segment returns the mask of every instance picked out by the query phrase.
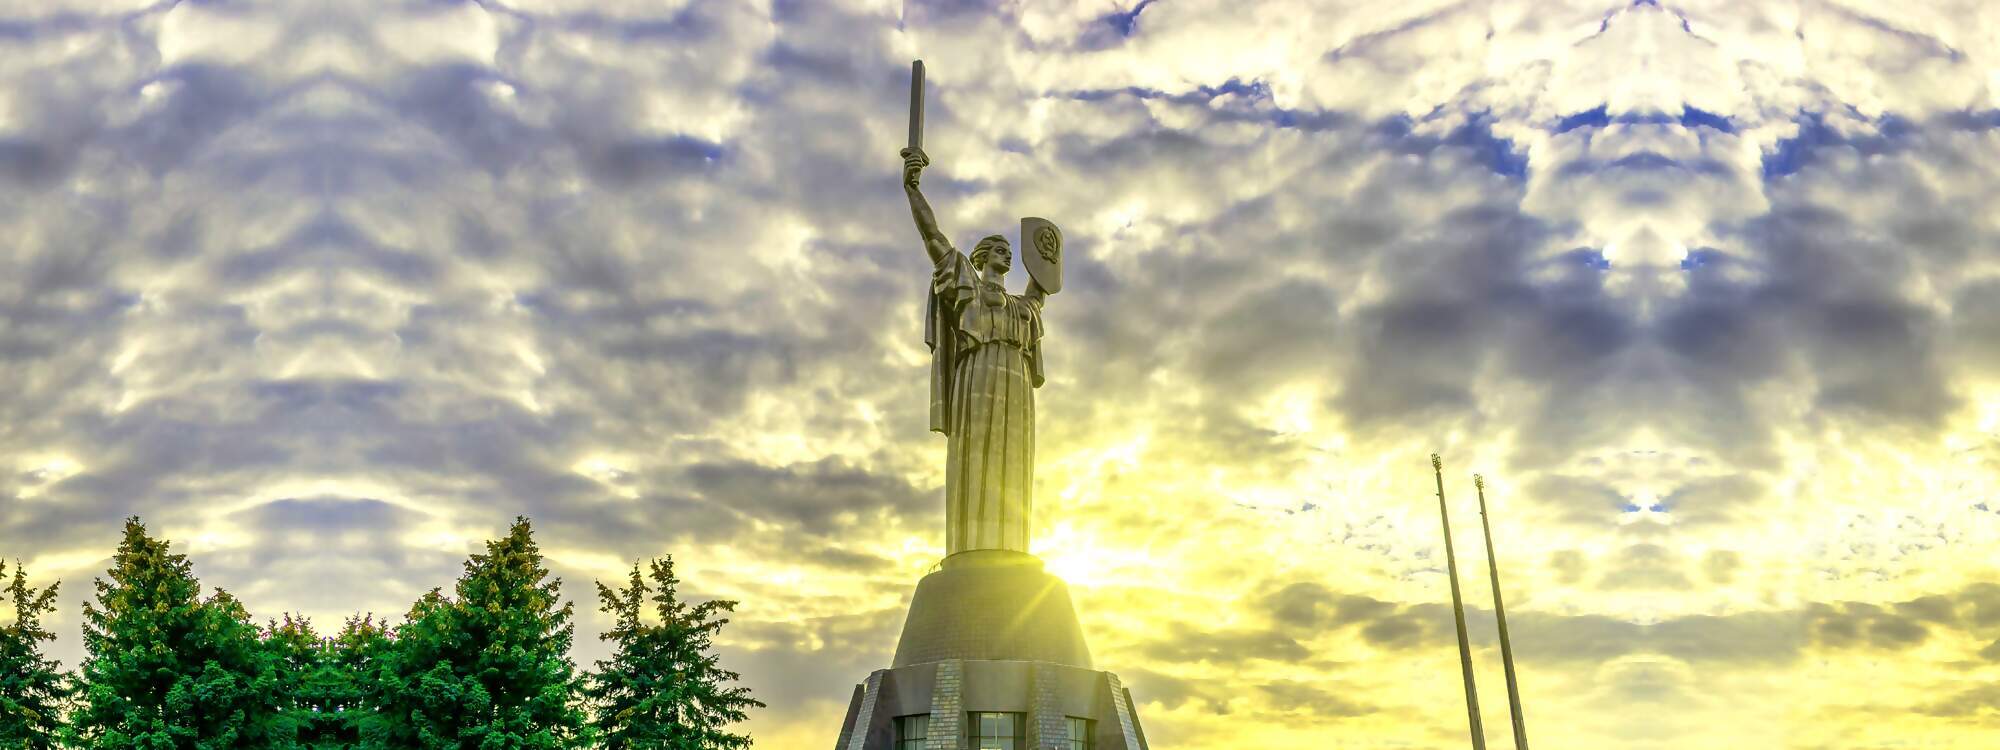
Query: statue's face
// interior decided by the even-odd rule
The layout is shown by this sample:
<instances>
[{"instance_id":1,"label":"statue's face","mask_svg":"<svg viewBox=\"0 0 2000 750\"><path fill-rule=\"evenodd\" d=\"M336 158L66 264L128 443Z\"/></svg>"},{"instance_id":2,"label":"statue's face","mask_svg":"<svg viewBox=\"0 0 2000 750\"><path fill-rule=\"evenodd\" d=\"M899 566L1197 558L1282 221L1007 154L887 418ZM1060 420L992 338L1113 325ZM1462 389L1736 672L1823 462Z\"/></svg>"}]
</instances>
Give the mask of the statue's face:
<instances>
[{"instance_id":1,"label":"statue's face","mask_svg":"<svg viewBox=\"0 0 2000 750\"><path fill-rule=\"evenodd\" d=\"M1003 275L1011 269L1012 254L1009 244L1004 241L988 241L982 244L987 250L985 258L985 269L991 273L998 275Z\"/></svg>"}]
</instances>

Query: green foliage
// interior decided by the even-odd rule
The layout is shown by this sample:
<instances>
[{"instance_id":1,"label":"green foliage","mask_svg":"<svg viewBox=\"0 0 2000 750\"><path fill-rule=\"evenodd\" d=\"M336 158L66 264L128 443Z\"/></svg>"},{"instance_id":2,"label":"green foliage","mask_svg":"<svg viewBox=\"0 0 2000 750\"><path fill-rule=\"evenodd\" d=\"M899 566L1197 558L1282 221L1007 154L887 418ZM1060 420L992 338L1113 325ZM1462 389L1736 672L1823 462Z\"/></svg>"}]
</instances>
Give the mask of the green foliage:
<instances>
[{"instance_id":1,"label":"green foliage","mask_svg":"<svg viewBox=\"0 0 2000 750\"><path fill-rule=\"evenodd\" d=\"M368 691L385 650L391 646L382 628L370 618L350 617L341 632L330 639L317 635L308 620L287 615L282 623L273 622L266 632L265 644L274 661L279 689L280 708L285 722L297 737L297 747L315 750L345 750L362 747L362 729L371 710Z\"/></svg>"},{"instance_id":2,"label":"green foliage","mask_svg":"<svg viewBox=\"0 0 2000 750\"><path fill-rule=\"evenodd\" d=\"M371 617L349 617L340 633L326 643L315 679L309 683L308 693L313 696L313 704L322 718L311 727L307 746L320 750L359 748L366 746L364 738L372 727L382 723L376 711L383 669L394 645L383 625Z\"/></svg>"},{"instance_id":3,"label":"green foliage","mask_svg":"<svg viewBox=\"0 0 2000 750\"><path fill-rule=\"evenodd\" d=\"M750 747L750 737L726 732L728 725L745 720L747 709L765 705L749 697L748 689L734 685L739 674L719 668L717 655L711 653L713 637L728 620L718 615L734 610L734 601L714 600L691 606L680 599L672 557L650 561L650 584L635 564L627 587L615 590L598 582L601 609L615 617L615 626L600 637L617 645L611 659L597 662L586 693L593 706L593 725L601 735L601 747L611 750L738 750ZM642 616L649 600L659 624L647 624Z\"/></svg>"},{"instance_id":4,"label":"green foliage","mask_svg":"<svg viewBox=\"0 0 2000 750\"><path fill-rule=\"evenodd\" d=\"M276 684L278 720L286 726L289 734L299 740L296 747L313 747L308 739L317 720L315 686L325 650L324 641L316 634L308 620L287 614L282 624L274 622L264 631L263 643Z\"/></svg>"},{"instance_id":5,"label":"green foliage","mask_svg":"<svg viewBox=\"0 0 2000 750\"><path fill-rule=\"evenodd\" d=\"M137 518L127 520L124 537L105 579L96 579L97 603L85 603L83 636L87 655L78 671L82 692L67 735L70 745L87 749L206 750L295 747L291 728L277 706L278 682L273 664L248 613L237 600L220 590L204 600L186 557L170 553L167 542L150 538Z\"/></svg>"},{"instance_id":6,"label":"green foliage","mask_svg":"<svg viewBox=\"0 0 2000 750\"><path fill-rule=\"evenodd\" d=\"M0 747L41 750L58 747L63 712L71 694L68 680L57 663L42 654L41 643L54 640L55 635L42 627L41 616L53 612L59 583L38 590L28 586L25 570L17 561L13 578L4 589L13 606L13 623L0 628ZM0 561L0 579L5 577L6 565Z\"/></svg>"},{"instance_id":7,"label":"green foliage","mask_svg":"<svg viewBox=\"0 0 2000 750\"><path fill-rule=\"evenodd\" d=\"M567 654L573 640L573 605L559 602L559 580L552 579L533 540L529 521L519 517L506 538L488 542L486 553L470 556L451 599L434 590L415 602L404 623L395 628L395 645L374 682L380 719L366 728L364 746L383 749L550 750L593 746L585 717L577 702L582 682Z\"/></svg>"},{"instance_id":8,"label":"green foliage","mask_svg":"<svg viewBox=\"0 0 2000 750\"><path fill-rule=\"evenodd\" d=\"M652 561L648 578L636 565L624 590L597 585L604 610L616 616L615 628L601 637L616 644L615 654L586 679L567 657L574 639L573 604L560 601L560 581L551 577L525 518L468 560L451 596L435 589L415 601L404 621L392 629L370 616L349 618L336 636L321 636L307 619L289 614L258 629L241 603L219 588L204 599L190 563L132 518L105 578L96 579L96 601L83 605L85 659L73 678L40 652L54 637L40 622L54 607L57 585L32 589L19 566L6 590L15 608L13 623L0 628L0 748L108 750L567 750L743 750L751 739L726 730L759 706L710 652L733 602L682 603L671 558ZM644 621L649 604L658 624Z\"/></svg>"}]
</instances>

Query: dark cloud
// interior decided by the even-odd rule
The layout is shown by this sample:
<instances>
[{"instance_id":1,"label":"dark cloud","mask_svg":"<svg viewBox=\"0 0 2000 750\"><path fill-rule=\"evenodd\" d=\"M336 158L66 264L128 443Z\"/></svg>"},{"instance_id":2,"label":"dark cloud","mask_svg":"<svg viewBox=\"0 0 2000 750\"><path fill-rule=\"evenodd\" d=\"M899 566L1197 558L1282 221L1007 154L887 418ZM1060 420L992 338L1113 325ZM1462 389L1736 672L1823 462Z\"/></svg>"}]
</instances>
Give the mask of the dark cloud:
<instances>
[{"instance_id":1,"label":"dark cloud","mask_svg":"<svg viewBox=\"0 0 2000 750\"><path fill-rule=\"evenodd\" d=\"M1838 410L1853 409L1868 415L1936 424L1958 404L1939 372L1929 345L1934 341L1932 313L1907 303L1879 301L1831 301L1813 312L1808 324L1819 343L1815 367L1821 374L1820 406Z\"/></svg>"},{"instance_id":2,"label":"dark cloud","mask_svg":"<svg viewBox=\"0 0 2000 750\"><path fill-rule=\"evenodd\" d=\"M867 472L832 458L791 467L768 467L745 462L697 464L685 469L689 486L712 502L761 520L794 525L811 534L831 535L856 521L842 519L845 515L864 521L885 515L901 518L926 518L936 511L933 493L921 492L897 477Z\"/></svg>"},{"instance_id":3,"label":"dark cloud","mask_svg":"<svg viewBox=\"0 0 2000 750\"><path fill-rule=\"evenodd\" d=\"M1977 719L1985 722L1994 717L2000 717L2000 685L1988 684L1961 690L1943 699L1917 706L1915 710L1926 715L1964 719Z\"/></svg>"},{"instance_id":4,"label":"dark cloud","mask_svg":"<svg viewBox=\"0 0 2000 750\"><path fill-rule=\"evenodd\" d=\"M1908 601L1895 603L1893 607L1897 613L1910 617L1918 621L1941 625L1955 625L1958 621L1954 603L1951 597L1936 594L1919 597Z\"/></svg>"},{"instance_id":5,"label":"dark cloud","mask_svg":"<svg viewBox=\"0 0 2000 750\"><path fill-rule=\"evenodd\" d=\"M1263 603L1271 608L1272 617L1280 624L1307 630L1346 625L1369 621L1392 615L1397 608L1394 604L1359 595L1336 594L1321 584L1305 582L1291 584L1264 598Z\"/></svg>"},{"instance_id":6,"label":"dark cloud","mask_svg":"<svg viewBox=\"0 0 2000 750\"><path fill-rule=\"evenodd\" d=\"M1742 565L1742 555L1734 550L1712 550L1703 557L1701 565L1704 576L1713 584L1727 586L1734 582L1736 576Z\"/></svg>"},{"instance_id":7,"label":"dark cloud","mask_svg":"<svg viewBox=\"0 0 2000 750\"><path fill-rule=\"evenodd\" d=\"M1966 365L1982 372L2000 372L2000 279L1968 283L1958 291L1952 305L1951 339L1961 359Z\"/></svg>"},{"instance_id":8,"label":"dark cloud","mask_svg":"<svg viewBox=\"0 0 2000 750\"><path fill-rule=\"evenodd\" d=\"M1977 632L1983 633L2000 629L2000 584L1988 582L1977 582L1966 587L1956 594L1960 616Z\"/></svg>"},{"instance_id":9,"label":"dark cloud","mask_svg":"<svg viewBox=\"0 0 2000 750\"><path fill-rule=\"evenodd\" d=\"M1816 604L1807 610L1810 626L1818 643L1833 648L1847 648L1865 645L1872 648L1894 650L1920 645L1929 635L1929 630L1917 618L1903 616L1870 604L1848 602L1832 605Z\"/></svg>"},{"instance_id":10,"label":"dark cloud","mask_svg":"<svg viewBox=\"0 0 2000 750\"><path fill-rule=\"evenodd\" d=\"M1902 651L1924 643L1932 633L1921 616L1906 616L1878 606L1850 602L1812 605L1797 611L1748 611L1724 615L1679 615L1651 623L1593 614L1564 615L1530 609L1509 611L1509 623L1514 646L1521 658L1541 662L1601 663L1629 655L1663 655L1689 663L1746 667L1792 663L1808 648L1865 648L1884 651ZM1444 603L1397 604L1357 595L1341 595L1317 583L1299 582L1278 588L1258 598L1259 606L1281 632L1304 636L1346 629L1368 645L1387 650L1449 648L1455 637L1450 606ZM1495 644L1492 611L1468 605L1468 629L1472 643L1483 648ZM1925 597L1895 608L1936 613L1936 599ZM1977 595L1975 586L1945 598L1971 606ZM1632 558L1644 562L1645 553Z\"/></svg>"},{"instance_id":11,"label":"dark cloud","mask_svg":"<svg viewBox=\"0 0 2000 750\"><path fill-rule=\"evenodd\" d=\"M216 65L191 63L162 70L143 85L164 88L164 101L131 125L118 129L112 136L131 158L158 174L200 155L201 149L268 104L270 95L246 70Z\"/></svg>"},{"instance_id":12,"label":"dark cloud","mask_svg":"<svg viewBox=\"0 0 2000 750\"><path fill-rule=\"evenodd\" d=\"M1988 644L1977 652L1979 657L1989 662L2000 662L2000 639L1996 639L1993 643Z\"/></svg>"},{"instance_id":13,"label":"dark cloud","mask_svg":"<svg viewBox=\"0 0 2000 750\"><path fill-rule=\"evenodd\" d=\"M1745 474L1696 479L1685 482L1659 500L1665 511L1671 513L1677 523L1702 524L1726 523L1743 513L1751 512L1767 500L1767 489L1757 477Z\"/></svg>"},{"instance_id":14,"label":"dark cloud","mask_svg":"<svg viewBox=\"0 0 2000 750\"><path fill-rule=\"evenodd\" d=\"M1586 565L1582 551L1576 550L1559 550L1551 553L1549 566L1555 573L1555 579L1557 583L1568 585L1574 584L1580 581L1586 571Z\"/></svg>"},{"instance_id":15,"label":"dark cloud","mask_svg":"<svg viewBox=\"0 0 2000 750\"><path fill-rule=\"evenodd\" d=\"M1662 317L1656 334L1661 345L1700 380L1724 378L1741 382L1757 382L1783 373L1786 348L1778 345L1780 332L1772 322L1750 306L1749 293L1725 282L1714 281L1725 269L1698 270L1689 274L1691 295ZM1733 263L1728 258L1714 257L1705 260L1706 267Z\"/></svg>"},{"instance_id":16,"label":"dark cloud","mask_svg":"<svg viewBox=\"0 0 2000 750\"><path fill-rule=\"evenodd\" d=\"M1319 284L1300 279L1281 279L1266 287L1243 290L1232 303L1205 321L1206 330L1196 338L1198 349L1190 354L1192 369L1206 387L1220 393L1256 394L1295 378L1298 374L1324 370L1334 364L1328 329L1337 321L1337 302L1331 290Z\"/></svg>"},{"instance_id":17,"label":"dark cloud","mask_svg":"<svg viewBox=\"0 0 2000 750\"><path fill-rule=\"evenodd\" d=\"M1510 642L1520 660L1526 661L1602 663L1633 653L1644 653L1655 647L1647 639L1644 625L1601 615L1564 616L1525 610L1509 612Z\"/></svg>"},{"instance_id":18,"label":"dark cloud","mask_svg":"<svg viewBox=\"0 0 2000 750\"><path fill-rule=\"evenodd\" d=\"M1553 506L1558 510L1560 519L1578 523L1601 523L1604 518L1621 511L1631 502L1628 498L1599 478L1550 473L1541 475L1524 486L1525 499Z\"/></svg>"},{"instance_id":19,"label":"dark cloud","mask_svg":"<svg viewBox=\"0 0 2000 750\"><path fill-rule=\"evenodd\" d=\"M1273 710L1281 712L1298 712L1320 720L1335 718L1362 716L1375 712L1372 707L1342 695L1337 691L1328 687L1288 681L1257 685L1256 689L1268 700Z\"/></svg>"},{"instance_id":20,"label":"dark cloud","mask_svg":"<svg viewBox=\"0 0 2000 750\"><path fill-rule=\"evenodd\" d=\"M773 706L801 708L818 701L847 699L847 692L836 687L862 682L871 671L888 666L907 608L898 607L787 622L745 621L740 615L727 628L719 651L725 665L754 677L748 682L757 698Z\"/></svg>"},{"instance_id":21,"label":"dark cloud","mask_svg":"<svg viewBox=\"0 0 2000 750\"><path fill-rule=\"evenodd\" d=\"M1446 630L1440 627L1440 622L1450 622L1450 608L1432 605L1416 605L1409 608L1368 621L1360 627L1359 633L1364 641L1379 648L1397 650L1441 643L1441 636Z\"/></svg>"},{"instance_id":22,"label":"dark cloud","mask_svg":"<svg viewBox=\"0 0 2000 750\"><path fill-rule=\"evenodd\" d=\"M904 24L931 27L948 26L974 23L983 19L988 19L1003 10L1004 4L998 0L912 0L904 5Z\"/></svg>"},{"instance_id":23,"label":"dark cloud","mask_svg":"<svg viewBox=\"0 0 2000 750\"><path fill-rule=\"evenodd\" d=\"M1153 663L1185 663L1204 662L1220 664L1238 663L1248 660L1302 661L1310 655L1309 651L1295 639L1274 630L1236 629L1207 630L1185 622L1170 623L1164 632L1140 646L1136 653Z\"/></svg>"},{"instance_id":24,"label":"dark cloud","mask_svg":"<svg viewBox=\"0 0 2000 750\"><path fill-rule=\"evenodd\" d=\"M1172 676L1138 666L1121 666L1117 671L1126 687L1134 691L1134 697L1143 702L1155 702L1170 708L1182 705L1193 700L1203 700L1207 702L1206 709L1213 711L1221 711L1227 697L1226 692L1215 690L1212 682L1202 678L1184 678Z\"/></svg>"},{"instance_id":25,"label":"dark cloud","mask_svg":"<svg viewBox=\"0 0 2000 750\"><path fill-rule=\"evenodd\" d=\"M1344 386L1337 403L1344 415L1364 425L1421 415L1436 420L1446 411L1465 411L1472 406L1469 369L1460 366L1476 348L1480 318L1466 304L1441 301L1410 300L1384 304L1370 310L1356 323L1368 352L1379 355L1343 380Z\"/></svg>"},{"instance_id":26,"label":"dark cloud","mask_svg":"<svg viewBox=\"0 0 2000 750\"><path fill-rule=\"evenodd\" d=\"M1282 680L1245 685L1204 678L1183 678L1140 667L1117 669L1125 684L1142 704L1155 703L1171 711L1191 704L1205 711L1263 717L1276 721L1319 724L1375 714L1382 709L1362 699L1360 690L1337 678L1316 682Z\"/></svg>"},{"instance_id":27,"label":"dark cloud","mask_svg":"<svg viewBox=\"0 0 2000 750\"><path fill-rule=\"evenodd\" d=\"M455 150L465 163L498 175L545 149L546 130L521 118L497 103L490 93L492 84L510 85L503 74L487 67L452 61L408 72L401 77L387 104L399 114L422 126Z\"/></svg>"},{"instance_id":28,"label":"dark cloud","mask_svg":"<svg viewBox=\"0 0 2000 750\"><path fill-rule=\"evenodd\" d=\"M1682 559L1667 547L1651 543L1631 545L1612 556L1612 563L1597 583L1597 588L1604 590L1686 590L1692 586L1682 568Z\"/></svg>"},{"instance_id":29,"label":"dark cloud","mask_svg":"<svg viewBox=\"0 0 2000 750\"><path fill-rule=\"evenodd\" d=\"M1710 306L1704 320L1719 330L1702 335L1720 337L1757 334L1731 332L1775 323L1796 344L1790 347L1818 383L1816 404L1827 411L1931 428L1957 403L1940 371L1935 312L1899 296L1893 282L1911 270L1897 249L1858 239L1849 219L1817 205L1782 205L1743 226L1740 237L1768 263L1785 268L1742 294L1730 294L1730 282L1692 286L1688 300L1718 305L1730 295L1743 311L1725 314ZM1770 371L1760 360L1740 360L1747 367L1733 378L1744 388L1756 382L1751 376ZM1740 352L1755 345L1706 347L1717 352Z\"/></svg>"},{"instance_id":30,"label":"dark cloud","mask_svg":"<svg viewBox=\"0 0 2000 750\"><path fill-rule=\"evenodd\" d=\"M799 553L805 560L827 568L854 573L893 573L898 572L893 562L889 559L876 554L828 545L800 551Z\"/></svg>"},{"instance_id":31,"label":"dark cloud","mask_svg":"<svg viewBox=\"0 0 2000 750\"><path fill-rule=\"evenodd\" d=\"M1691 662L1727 663L1742 665L1784 664L1796 659L1805 641L1804 621L1797 613L1752 611L1728 615L1689 615L1663 621L1649 628L1647 642L1650 649Z\"/></svg>"}]
</instances>

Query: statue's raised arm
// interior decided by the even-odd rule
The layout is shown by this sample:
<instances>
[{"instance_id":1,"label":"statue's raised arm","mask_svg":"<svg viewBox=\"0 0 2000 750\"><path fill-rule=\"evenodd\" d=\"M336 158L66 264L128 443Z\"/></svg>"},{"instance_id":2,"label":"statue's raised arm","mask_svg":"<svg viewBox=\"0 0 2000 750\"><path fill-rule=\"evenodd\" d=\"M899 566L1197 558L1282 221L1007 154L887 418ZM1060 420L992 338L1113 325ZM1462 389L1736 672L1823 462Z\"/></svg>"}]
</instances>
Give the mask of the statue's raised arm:
<instances>
[{"instance_id":1,"label":"statue's raised arm","mask_svg":"<svg viewBox=\"0 0 2000 750\"><path fill-rule=\"evenodd\" d=\"M939 262L945 254L954 251L938 226L932 209L921 192L919 186L921 170L929 164L928 156L918 147L910 147L902 150L903 162L903 183L920 236L933 263Z\"/></svg>"}]
</instances>

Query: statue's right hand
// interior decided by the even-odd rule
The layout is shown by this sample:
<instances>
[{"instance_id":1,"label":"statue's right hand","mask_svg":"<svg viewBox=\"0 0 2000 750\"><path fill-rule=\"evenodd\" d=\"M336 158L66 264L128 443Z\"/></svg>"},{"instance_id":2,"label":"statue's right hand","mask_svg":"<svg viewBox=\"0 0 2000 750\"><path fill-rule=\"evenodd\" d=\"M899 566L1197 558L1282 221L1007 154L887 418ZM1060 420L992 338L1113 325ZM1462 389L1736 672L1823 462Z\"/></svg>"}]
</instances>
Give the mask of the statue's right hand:
<instances>
[{"instance_id":1,"label":"statue's right hand","mask_svg":"<svg viewBox=\"0 0 2000 750\"><path fill-rule=\"evenodd\" d=\"M929 164L929 159L920 148L905 148L900 152L904 160L903 179L905 186L916 187L919 183L921 170Z\"/></svg>"}]
</instances>

